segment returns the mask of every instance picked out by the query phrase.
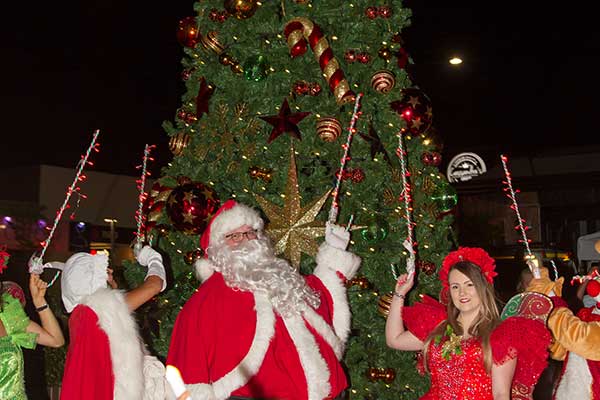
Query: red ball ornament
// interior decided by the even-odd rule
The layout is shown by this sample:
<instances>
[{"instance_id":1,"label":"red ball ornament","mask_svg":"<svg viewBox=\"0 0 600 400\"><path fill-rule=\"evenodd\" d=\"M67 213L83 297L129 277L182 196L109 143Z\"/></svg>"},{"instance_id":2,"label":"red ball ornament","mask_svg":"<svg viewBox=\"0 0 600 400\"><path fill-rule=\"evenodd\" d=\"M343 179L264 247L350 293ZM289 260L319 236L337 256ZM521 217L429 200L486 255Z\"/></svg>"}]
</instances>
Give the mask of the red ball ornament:
<instances>
[{"instance_id":1,"label":"red ball ornament","mask_svg":"<svg viewBox=\"0 0 600 400\"><path fill-rule=\"evenodd\" d=\"M390 18L392 15L392 10L390 7L386 6L380 6L378 12L379 16L383 18Z\"/></svg>"},{"instance_id":2,"label":"red ball ornament","mask_svg":"<svg viewBox=\"0 0 600 400\"><path fill-rule=\"evenodd\" d=\"M177 39L179 43L183 46L192 48L196 46L199 41L199 36L200 38L197 22L195 17L187 17L179 21L177 32Z\"/></svg>"},{"instance_id":3,"label":"red ball ornament","mask_svg":"<svg viewBox=\"0 0 600 400\"><path fill-rule=\"evenodd\" d=\"M308 93L309 91L309 84L305 81L296 81L293 85L293 89L296 94L299 95L304 95Z\"/></svg>"},{"instance_id":4,"label":"red ball ornament","mask_svg":"<svg viewBox=\"0 0 600 400\"><path fill-rule=\"evenodd\" d=\"M430 100L420 89L414 88L407 88L402 90L403 99L394 101L390 103L391 108L406 122L406 127L407 131L413 134L419 134L427 131L431 125L432 121L432 109Z\"/></svg>"},{"instance_id":5,"label":"red ball ornament","mask_svg":"<svg viewBox=\"0 0 600 400\"><path fill-rule=\"evenodd\" d=\"M365 9L365 14L367 17L368 18L372 20L378 17L378 8L376 7L370 6Z\"/></svg>"},{"instance_id":6,"label":"red ball ornament","mask_svg":"<svg viewBox=\"0 0 600 400\"><path fill-rule=\"evenodd\" d=\"M420 260L418 260L416 264L417 268L422 271L426 274L429 275L433 275L436 271L436 267L434 263L426 261Z\"/></svg>"},{"instance_id":7,"label":"red ball ornament","mask_svg":"<svg viewBox=\"0 0 600 400\"><path fill-rule=\"evenodd\" d=\"M369 54L365 52L360 52L356 57L359 62L363 64L367 64L370 62L370 58L371 58Z\"/></svg>"},{"instance_id":8,"label":"red ball ornament","mask_svg":"<svg viewBox=\"0 0 600 400\"><path fill-rule=\"evenodd\" d=\"M218 13L217 21L221 23L222 23L226 20L227 20L230 15L226 10L223 10Z\"/></svg>"},{"instance_id":9,"label":"red ball ornament","mask_svg":"<svg viewBox=\"0 0 600 400\"><path fill-rule=\"evenodd\" d=\"M215 9L217 8L212 8L209 12L209 19L211 19L213 21L217 22L219 18L219 10Z\"/></svg>"},{"instance_id":10,"label":"red ball ornament","mask_svg":"<svg viewBox=\"0 0 600 400\"><path fill-rule=\"evenodd\" d=\"M315 96L319 95L322 89L320 85L317 83L311 83L309 86L309 93L311 96Z\"/></svg>"},{"instance_id":11,"label":"red ball ornament","mask_svg":"<svg viewBox=\"0 0 600 400\"><path fill-rule=\"evenodd\" d=\"M190 235L197 235L203 232L208 222L219 207L219 200L214 190L205 184L198 182L184 183L174 188L167 199L166 211L174 227L178 230Z\"/></svg>"},{"instance_id":12,"label":"red ball ornament","mask_svg":"<svg viewBox=\"0 0 600 400\"><path fill-rule=\"evenodd\" d=\"M432 165L437 167L438 166L441 164L442 159L442 155L438 152L431 152L432 156Z\"/></svg>"},{"instance_id":13,"label":"red ball ornament","mask_svg":"<svg viewBox=\"0 0 600 400\"><path fill-rule=\"evenodd\" d=\"M349 63L351 63L355 62L357 58L356 53L354 50L347 50L344 55L345 60Z\"/></svg>"},{"instance_id":14,"label":"red ball ornament","mask_svg":"<svg viewBox=\"0 0 600 400\"><path fill-rule=\"evenodd\" d=\"M355 168L352 172L352 174L351 178L354 183L358 183L362 182L365 178L365 174L363 170L359 168Z\"/></svg>"},{"instance_id":15,"label":"red ball ornament","mask_svg":"<svg viewBox=\"0 0 600 400\"><path fill-rule=\"evenodd\" d=\"M424 152L421 157L421 161L422 161L424 165L429 166L433 166L433 154L430 152Z\"/></svg>"}]
</instances>

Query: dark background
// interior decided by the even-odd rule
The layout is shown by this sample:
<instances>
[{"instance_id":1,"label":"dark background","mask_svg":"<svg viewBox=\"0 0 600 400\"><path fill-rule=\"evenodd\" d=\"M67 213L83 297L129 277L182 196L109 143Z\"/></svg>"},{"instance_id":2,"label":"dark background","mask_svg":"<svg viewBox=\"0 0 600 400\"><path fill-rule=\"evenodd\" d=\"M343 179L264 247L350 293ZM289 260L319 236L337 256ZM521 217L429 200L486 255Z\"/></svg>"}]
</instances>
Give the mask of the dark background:
<instances>
[{"instance_id":1,"label":"dark background","mask_svg":"<svg viewBox=\"0 0 600 400\"><path fill-rule=\"evenodd\" d=\"M89 0L59 2L11 3L3 14L2 87L2 153L0 167L41 163L72 167L89 143L94 129L101 129L100 141L103 151L95 157L96 170L135 175L145 143L157 144L155 170L170 160L167 137L160 126L163 121L173 119L183 88L180 78L182 51L174 36L178 20L193 13L193 1L183 0L155 3L138 1ZM405 44L416 64L412 71L415 82L431 98L434 109L434 125L443 139L445 154L486 148L513 155L534 153L549 148L598 143L596 129L599 47L592 11L566 4L501 2L441 1L410 0L403 3L413 10L413 26L403 32ZM447 65L447 58L456 54L464 58L466 63L458 67Z\"/></svg>"}]
</instances>

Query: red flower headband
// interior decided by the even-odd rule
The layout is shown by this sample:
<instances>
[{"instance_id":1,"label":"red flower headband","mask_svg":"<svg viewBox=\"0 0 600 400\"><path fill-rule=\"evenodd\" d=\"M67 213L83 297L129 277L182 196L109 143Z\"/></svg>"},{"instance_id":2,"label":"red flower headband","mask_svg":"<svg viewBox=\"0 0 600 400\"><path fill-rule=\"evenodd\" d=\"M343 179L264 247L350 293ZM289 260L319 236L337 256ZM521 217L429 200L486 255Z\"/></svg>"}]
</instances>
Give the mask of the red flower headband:
<instances>
[{"instance_id":1,"label":"red flower headband","mask_svg":"<svg viewBox=\"0 0 600 400\"><path fill-rule=\"evenodd\" d=\"M445 290L447 290L449 286L448 282L449 272L452 266L462 261L468 261L478 266L487 281L491 284L493 284L493 278L498 275L495 271L495 260L484 250L480 248L459 247L459 249L448 254L444 259L439 273L439 277Z\"/></svg>"}]
</instances>

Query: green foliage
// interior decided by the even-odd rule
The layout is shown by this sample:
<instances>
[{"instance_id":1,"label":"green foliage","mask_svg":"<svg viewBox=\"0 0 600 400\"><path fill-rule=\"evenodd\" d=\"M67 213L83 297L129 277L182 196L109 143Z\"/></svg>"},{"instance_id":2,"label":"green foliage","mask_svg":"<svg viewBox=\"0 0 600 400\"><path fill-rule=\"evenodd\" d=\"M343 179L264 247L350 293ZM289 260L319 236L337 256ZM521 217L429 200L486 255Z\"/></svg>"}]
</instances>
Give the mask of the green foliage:
<instances>
[{"instance_id":1,"label":"green foliage","mask_svg":"<svg viewBox=\"0 0 600 400\"><path fill-rule=\"evenodd\" d=\"M399 131L406 125L389 106L390 102L402 98L401 89L413 86L406 72L398 67L394 56L388 61L377 55L384 45L395 51L401 46L390 39L409 25L411 13L400 1L387 1L393 12L389 19L378 17L372 20L365 17L365 9L373 4L368 0L321 0L313 2L264 1L252 17L242 20L231 17L222 23L209 19L211 9L222 10L223 1L205 0L194 4L201 35L214 30L227 54L241 65L255 67L258 58L268 66L266 77L256 78L256 74L235 74L231 68L220 63L217 54L201 45L186 49L182 65L189 73L180 111L194 114L201 77L215 88L208 102L210 111L194 122L175 117L173 122L164 122L168 135L187 134L191 140L181 154L175 156L160 180L162 184L174 186L176 177L182 175L212 186L222 202L231 197L258 208L255 193L278 205L283 205L291 145L295 148L300 193L303 207L334 186L346 136L346 128L335 142L324 142L316 133L316 122L321 117L335 117L347 128L352 116L353 103L338 105L310 48L304 55L292 59L283 31L287 22L296 17L305 17L320 26L353 91L364 94L357 131L367 134L371 126L381 139L384 151L373 154L371 144L358 135L354 137L347 167L364 171L363 181L344 180L341 187L339 223L345 223L354 215L354 225L364 227L353 232L351 250L363 258L361 274L371 283L370 289L350 286L349 295L353 317L352 331L344 361L350 377L352 399L414 399L426 390L428 380L416 373L414 353L389 351L385 343L384 332L385 318L377 312L379 297L393 289L394 283L389 264L404 267L406 254L402 246L407 234L403 202L399 200L402 190L402 177L396 151ZM430 197L436 188L447 183L436 167L422 164L423 152L439 150L426 133L405 137L414 203L415 239L418 243L418 259L440 265L443 257L451 248L451 215L443 215ZM169 256L175 283L157 299L159 327L152 341L153 349L162 356L166 355L173 323L179 310L198 285L183 256L198 247L199 238L172 230L157 245ZM272 127L258 117L277 114L286 97L293 112L312 112L298 124L303 140L293 139L286 133L267 144ZM394 73L396 87L387 94L376 92L371 86L372 75L383 68ZM419 273L417 288L410 294L413 301L421 292L436 296L439 290L436 276ZM366 373L369 368L393 368L397 375L392 383L369 381ZM323 90L316 96L294 94L294 83L300 80L319 84ZM346 61L343 54L348 50L370 53L371 61L367 64ZM271 181L256 179L249 174L250 168L260 168L271 172ZM314 267L313 257L303 256L300 269L309 273ZM317 218L325 222L330 204L329 200ZM169 224L168 216L162 215L157 224ZM371 232L386 232L385 237L372 237Z\"/></svg>"}]
</instances>

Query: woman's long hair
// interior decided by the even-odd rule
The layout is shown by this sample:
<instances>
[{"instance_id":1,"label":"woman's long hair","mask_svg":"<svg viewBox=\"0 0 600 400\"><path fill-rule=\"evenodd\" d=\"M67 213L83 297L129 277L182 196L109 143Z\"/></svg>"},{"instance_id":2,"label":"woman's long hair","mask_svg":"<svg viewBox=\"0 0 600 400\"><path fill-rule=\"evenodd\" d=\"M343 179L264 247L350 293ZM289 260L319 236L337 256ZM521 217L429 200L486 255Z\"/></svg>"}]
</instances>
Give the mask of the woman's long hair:
<instances>
[{"instance_id":1,"label":"woman's long hair","mask_svg":"<svg viewBox=\"0 0 600 400\"><path fill-rule=\"evenodd\" d=\"M492 364L492 353L490 343L490 336L494 328L498 325L500 318L493 287L485 278L477 265L468 261L462 261L453 265L450 269L450 271L455 269L467 276L473 283L480 299L481 305L478 315L469 328L468 333L473 337L477 337L481 340L484 358L484 364L486 371L490 372ZM427 370L427 354L430 343L435 337L444 335L446 327L449 323L456 335L464 335L463 329L458 320L460 312L455 306L449 294L448 298L447 311L448 318L435 328L426 339L423 352L425 369Z\"/></svg>"}]
</instances>

